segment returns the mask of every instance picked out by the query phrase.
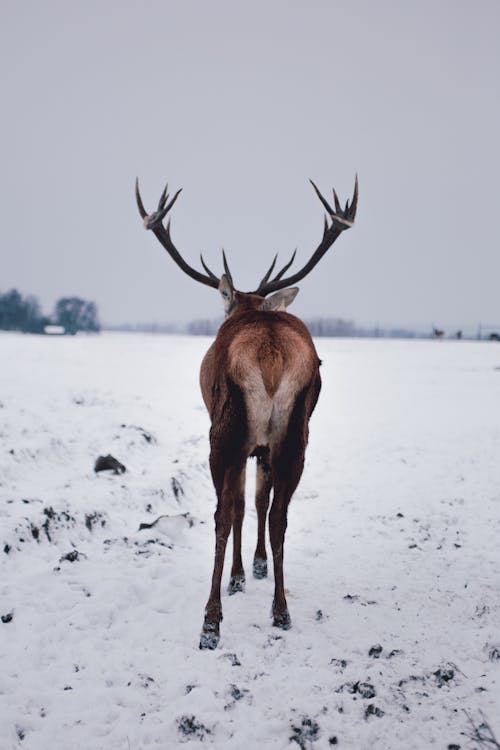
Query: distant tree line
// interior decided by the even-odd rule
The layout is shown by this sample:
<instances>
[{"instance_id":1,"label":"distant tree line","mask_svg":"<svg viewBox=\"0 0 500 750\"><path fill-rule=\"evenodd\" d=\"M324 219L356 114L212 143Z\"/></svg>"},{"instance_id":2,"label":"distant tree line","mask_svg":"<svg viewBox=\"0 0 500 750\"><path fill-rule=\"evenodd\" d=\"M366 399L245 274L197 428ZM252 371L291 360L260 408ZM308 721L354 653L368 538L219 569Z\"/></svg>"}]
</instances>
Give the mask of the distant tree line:
<instances>
[{"instance_id":1,"label":"distant tree line","mask_svg":"<svg viewBox=\"0 0 500 750\"><path fill-rule=\"evenodd\" d=\"M357 335L357 330L353 321L345 320L341 318L318 318L304 321L314 336L352 336ZM210 320L206 319L197 319L188 323L186 332L191 335L215 335L222 321L221 319Z\"/></svg>"},{"instance_id":2,"label":"distant tree line","mask_svg":"<svg viewBox=\"0 0 500 750\"><path fill-rule=\"evenodd\" d=\"M421 326L415 329L399 327L382 327L378 324L371 326L359 326L354 321L336 317L305 319L304 321L313 336L318 337L394 338L407 339L432 339L479 340L500 341L500 325L480 325L476 330L469 325L464 329L453 329L446 331L430 326ZM189 322L165 323L153 322L107 326L107 330L149 333L167 333L206 336L214 336L223 322L222 318L215 319L196 319Z\"/></svg>"},{"instance_id":3,"label":"distant tree line","mask_svg":"<svg viewBox=\"0 0 500 750\"><path fill-rule=\"evenodd\" d=\"M52 315L48 316L43 314L38 300L34 295L23 296L15 289L0 294L0 329L4 330L34 333L43 333L48 325L62 326L67 334L74 334L79 331L96 332L100 331L100 326L96 304L77 297L63 297L57 301Z\"/></svg>"}]
</instances>

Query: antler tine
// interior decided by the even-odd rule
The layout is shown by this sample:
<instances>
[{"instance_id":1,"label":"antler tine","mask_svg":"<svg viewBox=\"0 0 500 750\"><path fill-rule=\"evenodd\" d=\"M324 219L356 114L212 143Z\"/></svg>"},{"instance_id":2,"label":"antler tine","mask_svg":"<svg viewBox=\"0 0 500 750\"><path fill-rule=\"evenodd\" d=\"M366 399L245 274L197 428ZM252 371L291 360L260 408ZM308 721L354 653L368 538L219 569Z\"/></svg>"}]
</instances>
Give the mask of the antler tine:
<instances>
[{"instance_id":1,"label":"antler tine","mask_svg":"<svg viewBox=\"0 0 500 750\"><path fill-rule=\"evenodd\" d=\"M337 213L341 213L342 211L341 205L337 194L335 190L335 188L333 188L333 194L334 198L335 206Z\"/></svg>"},{"instance_id":2,"label":"antler tine","mask_svg":"<svg viewBox=\"0 0 500 750\"><path fill-rule=\"evenodd\" d=\"M259 289L262 285L266 284L269 279L274 268L278 257L278 254L276 254L268 270L260 282L259 287Z\"/></svg>"},{"instance_id":3,"label":"antler tine","mask_svg":"<svg viewBox=\"0 0 500 750\"><path fill-rule=\"evenodd\" d=\"M279 281L286 271L289 269L293 262L297 251L295 250L292 255L288 263L269 281L269 278L276 263L278 255L274 258L270 268L261 281L258 288L254 293L259 294L266 293L265 290L269 285L274 284Z\"/></svg>"},{"instance_id":4,"label":"antler tine","mask_svg":"<svg viewBox=\"0 0 500 750\"><path fill-rule=\"evenodd\" d=\"M330 216L335 213L333 210L324 197L323 197L318 188L312 180L313 179L310 179L310 183L311 183L318 197L327 211ZM334 193L335 195L335 190Z\"/></svg>"},{"instance_id":5,"label":"antler tine","mask_svg":"<svg viewBox=\"0 0 500 750\"><path fill-rule=\"evenodd\" d=\"M146 211L145 211L139 189L139 182L138 177L136 177L135 186L135 192L136 200L140 215L144 220L148 215Z\"/></svg>"},{"instance_id":6,"label":"antler tine","mask_svg":"<svg viewBox=\"0 0 500 750\"><path fill-rule=\"evenodd\" d=\"M296 248L292 254L290 261L284 266L278 274L274 277L273 282L280 280L285 272L289 269L292 264L294 260L296 255L297 250Z\"/></svg>"},{"instance_id":7,"label":"antler tine","mask_svg":"<svg viewBox=\"0 0 500 750\"><path fill-rule=\"evenodd\" d=\"M159 211L163 210L163 209L168 198L168 183L167 183L160 197L157 210Z\"/></svg>"},{"instance_id":8,"label":"antler tine","mask_svg":"<svg viewBox=\"0 0 500 750\"><path fill-rule=\"evenodd\" d=\"M161 196L159 206L156 212L153 213L150 218L149 221L150 228L161 222L170 210L176 201L179 195L182 191L182 188L178 190L168 204L160 208L160 204L165 202L168 197L166 193L166 187Z\"/></svg>"},{"instance_id":9,"label":"antler tine","mask_svg":"<svg viewBox=\"0 0 500 750\"><path fill-rule=\"evenodd\" d=\"M217 282L219 282L219 278L214 274L206 264L201 253L200 252L200 257L201 263L204 269L212 279L217 280Z\"/></svg>"},{"instance_id":10,"label":"antler tine","mask_svg":"<svg viewBox=\"0 0 500 750\"><path fill-rule=\"evenodd\" d=\"M356 214L358 201L358 177L357 172L355 176L355 181L353 197L351 203L349 210L349 219L354 220Z\"/></svg>"},{"instance_id":11,"label":"antler tine","mask_svg":"<svg viewBox=\"0 0 500 750\"><path fill-rule=\"evenodd\" d=\"M230 271L229 268L224 250L225 249L222 249L223 261L224 268L226 277L227 277L230 284L234 290L234 286L232 276Z\"/></svg>"}]
</instances>

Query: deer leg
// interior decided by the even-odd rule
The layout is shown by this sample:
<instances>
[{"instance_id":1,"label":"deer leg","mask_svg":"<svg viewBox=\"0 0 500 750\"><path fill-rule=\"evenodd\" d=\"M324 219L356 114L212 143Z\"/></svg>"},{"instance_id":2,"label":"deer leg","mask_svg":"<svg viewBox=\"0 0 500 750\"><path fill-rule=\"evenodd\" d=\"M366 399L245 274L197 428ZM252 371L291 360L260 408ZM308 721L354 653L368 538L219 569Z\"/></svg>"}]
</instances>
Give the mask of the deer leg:
<instances>
[{"instance_id":1,"label":"deer leg","mask_svg":"<svg viewBox=\"0 0 500 750\"><path fill-rule=\"evenodd\" d=\"M219 641L219 624L222 620L221 591L221 583L226 547L233 520L233 510L241 482L241 476L243 469L243 463L233 467L226 468L220 488L216 485L218 500L217 509L215 513L215 559L210 594L206 606L204 622L199 645L200 649L215 649Z\"/></svg>"},{"instance_id":2,"label":"deer leg","mask_svg":"<svg viewBox=\"0 0 500 750\"><path fill-rule=\"evenodd\" d=\"M306 392L302 392L298 397L289 422L285 438L272 453L271 460L274 494L269 519L270 540L273 554L275 589L272 608L273 620L273 625L285 630L291 628L291 621L286 602L283 571L283 562L284 542L287 525L287 513L290 500L298 484L303 471L305 450L308 434L308 411L306 401Z\"/></svg>"},{"instance_id":3,"label":"deer leg","mask_svg":"<svg viewBox=\"0 0 500 750\"><path fill-rule=\"evenodd\" d=\"M269 497L272 486L271 468L269 464L268 453L257 456L256 495L255 500L258 522L258 529L257 544L254 557L253 566L253 574L255 578L260 579L267 577L267 557L265 541L266 521L269 504Z\"/></svg>"},{"instance_id":4,"label":"deer leg","mask_svg":"<svg viewBox=\"0 0 500 750\"><path fill-rule=\"evenodd\" d=\"M232 595L238 592L244 591L245 585L245 576L241 554L241 547L242 525L244 516L245 504L245 466L241 472L239 486L234 495L233 518L233 560L231 572L231 576L228 588L228 593Z\"/></svg>"},{"instance_id":5,"label":"deer leg","mask_svg":"<svg viewBox=\"0 0 500 750\"><path fill-rule=\"evenodd\" d=\"M226 385L228 390L219 394L211 412L212 424L210 431L210 467L218 502L215 517L215 527L216 537L214 565L210 595L206 606L205 617L200 642L200 649L215 649L219 640L219 624L222 619L221 594L221 582L227 541L234 521L236 526L235 543L235 557L241 563L241 524L243 519L244 501L244 475L247 455L245 449L246 429L246 417L244 397L241 389L228 379Z\"/></svg>"},{"instance_id":6,"label":"deer leg","mask_svg":"<svg viewBox=\"0 0 500 750\"><path fill-rule=\"evenodd\" d=\"M293 493L287 481L280 481L281 477L274 482L274 496L269 517L269 530L273 559L275 587L272 609L273 625L286 630L291 627L291 619L288 611L284 587L283 564L284 541L287 524L287 514L289 502Z\"/></svg>"}]
</instances>

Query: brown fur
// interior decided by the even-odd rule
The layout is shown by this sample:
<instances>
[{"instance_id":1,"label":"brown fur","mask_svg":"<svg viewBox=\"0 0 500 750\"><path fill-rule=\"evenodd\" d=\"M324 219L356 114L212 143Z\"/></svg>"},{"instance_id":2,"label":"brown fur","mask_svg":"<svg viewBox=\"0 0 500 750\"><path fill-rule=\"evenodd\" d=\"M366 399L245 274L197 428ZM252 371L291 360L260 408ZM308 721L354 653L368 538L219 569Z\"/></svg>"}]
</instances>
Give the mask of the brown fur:
<instances>
[{"instance_id":1,"label":"brown fur","mask_svg":"<svg viewBox=\"0 0 500 750\"><path fill-rule=\"evenodd\" d=\"M203 360L200 375L202 394L212 422L210 433L210 465L218 501L216 515L216 546L213 578L200 644L200 648L215 648L219 637L219 623L222 618L220 587L227 539L233 527L233 564L231 573L230 594L243 589L244 573L241 557L241 529L244 512L244 474L247 457L257 455L257 480L256 503L258 518L258 537L254 560L254 576L261 577L267 574L265 530L270 490L274 490L269 523L275 578L275 592L273 604L274 625L285 628L290 626L283 581L283 549L288 504L301 476L308 435L308 422L317 400L321 385L318 356L308 330L300 320L288 312L260 311L261 297L236 292L227 318Z\"/></svg>"}]
</instances>

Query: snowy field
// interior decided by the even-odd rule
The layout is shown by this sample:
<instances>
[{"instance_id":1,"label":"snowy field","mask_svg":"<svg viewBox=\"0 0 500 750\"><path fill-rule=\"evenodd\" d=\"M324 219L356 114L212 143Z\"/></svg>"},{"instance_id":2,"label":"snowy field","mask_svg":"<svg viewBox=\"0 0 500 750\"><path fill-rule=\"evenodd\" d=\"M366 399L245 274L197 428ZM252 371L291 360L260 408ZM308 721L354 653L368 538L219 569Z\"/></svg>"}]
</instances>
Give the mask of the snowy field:
<instances>
[{"instance_id":1,"label":"snowy field","mask_svg":"<svg viewBox=\"0 0 500 750\"><path fill-rule=\"evenodd\" d=\"M380 749L487 748L485 721L500 741L500 344L450 341L318 340L324 387L313 419L305 472L291 505L285 549L285 583L293 627L288 633L274 629L269 616L274 582L250 577L257 523L252 494L254 463L249 462L244 554L247 576L246 592L223 597L224 618L218 649L199 652L198 641L212 568L215 500L208 467L208 421L198 388L198 368L209 339L108 333L98 337L48 338L3 333L0 338L0 750L133 750L209 746L220 748ZM126 466L125 474L94 473L95 458L110 453ZM223 581L229 579L229 553Z\"/></svg>"}]
</instances>

